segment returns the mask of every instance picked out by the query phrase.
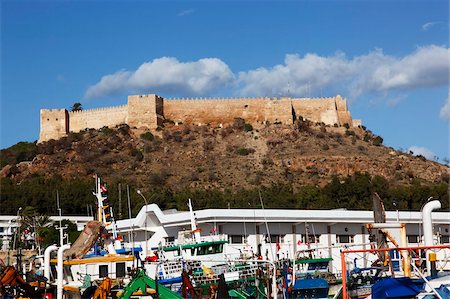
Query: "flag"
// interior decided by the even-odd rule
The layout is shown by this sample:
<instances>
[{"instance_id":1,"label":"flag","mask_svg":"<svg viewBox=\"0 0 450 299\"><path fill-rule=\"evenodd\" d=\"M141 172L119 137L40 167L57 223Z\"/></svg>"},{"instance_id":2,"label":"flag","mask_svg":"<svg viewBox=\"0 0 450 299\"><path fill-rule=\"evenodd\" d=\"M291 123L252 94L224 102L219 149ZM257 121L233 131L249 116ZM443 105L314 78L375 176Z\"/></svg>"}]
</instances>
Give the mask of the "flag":
<instances>
[{"instance_id":1,"label":"flag","mask_svg":"<svg viewBox=\"0 0 450 299\"><path fill-rule=\"evenodd\" d=\"M279 238L277 238L276 245L276 251L278 252L281 248L279 241Z\"/></svg>"},{"instance_id":2,"label":"flag","mask_svg":"<svg viewBox=\"0 0 450 299\"><path fill-rule=\"evenodd\" d=\"M102 185L100 185L100 189L102 193L107 192L107 189Z\"/></svg>"}]
</instances>

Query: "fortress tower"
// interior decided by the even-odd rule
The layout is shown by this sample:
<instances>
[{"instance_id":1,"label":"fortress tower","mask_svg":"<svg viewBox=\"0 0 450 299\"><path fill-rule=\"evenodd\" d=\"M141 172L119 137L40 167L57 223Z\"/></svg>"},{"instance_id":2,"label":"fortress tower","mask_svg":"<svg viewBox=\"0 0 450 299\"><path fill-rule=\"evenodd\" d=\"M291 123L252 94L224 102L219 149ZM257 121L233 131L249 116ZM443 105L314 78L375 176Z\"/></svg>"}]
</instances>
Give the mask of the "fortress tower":
<instances>
[{"instance_id":1,"label":"fortress tower","mask_svg":"<svg viewBox=\"0 0 450 299\"><path fill-rule=\"evenodd\" d=\"M216 125L231 123L238 117L254 124L275 123L292 124L293 114L317 122L322 122L328 125L344 125L357 126L361 124L360 120L353 120L347 106L347 102L339 95L327 98L269 98L265 97L253 98L228 98L188 99L182 98L166 100L155 94L128 96L128 104L121 106L95 109L72 112L62 109L48 110L43 108L40 112L40 134L39 143L53 139L58 139L66 135L70 132L78 132L88 128L99 129L105 126L113 127L120 124L127 124L132 127L154 130L161 125L164 119L170 119L178 123L193 124L197 125L208 124Z\"/></svg>"}]
</instances>

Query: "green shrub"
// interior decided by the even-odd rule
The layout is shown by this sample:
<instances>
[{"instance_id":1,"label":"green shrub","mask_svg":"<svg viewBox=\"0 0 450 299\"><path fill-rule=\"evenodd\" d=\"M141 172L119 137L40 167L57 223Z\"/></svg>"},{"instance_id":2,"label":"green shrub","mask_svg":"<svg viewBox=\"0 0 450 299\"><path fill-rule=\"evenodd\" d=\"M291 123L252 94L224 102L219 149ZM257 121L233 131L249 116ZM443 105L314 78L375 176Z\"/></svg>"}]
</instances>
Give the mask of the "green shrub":
<instances>
[{"instance_id":1,"label":"green shrub","mask_svg":"<svg viewBox=\"0 0 450 299\"><path fill-rule=\"evenodd\" d=\"M107 126L105 126L101 128L100 131L101 132L106 135L112 135L114 132L114 130L113 130Z\"/></svg>"},{"instance_id":2,"label":"green shrub","mask_svg":"<svg viewBox=\"0 0 450 299\"><path fill-rule=\"evenodd\" d=\"M129 135L129 131L130 127L128 124L121 124L117 126L119 132L124 135Z\"/></svg>"},{"instance_id":3,"label":"green shrub","mask_svg":"<svg viewBox=\"0 0 450 299\"><path fill-rule=\"evenodd\" d=\"M245 123L244 126L244 131L248 132L253 130L253 128L251 124Z\"/></svg>"},{"instance_id":4,"label":"green shrub","mask_svg":"<svg viewBox=\"0 0 450 299\"><path fill-rule=\"evenodd\" d=\"M383 141L383 138L379 136L376 136L373 140L373 142L372 140L373 145L378 146L382 145Z\"/></svg>"},{"instance_id":5,"label":"green shrub","mask_svg":"<svg viewBox=\"0 0 450 299\"><path fill-rule=\"evenodd\" d=\"M350 130L346 130L345 133L346 136L355 136L356 135L354 131Z\"/></svg>"},{"instance_id":6,"label":"green shrub","mask_svg":"<svg viewBox=\"0 0 450 299\"><path fill-rule=\"evenodd\" d=\"M238 154L244 156L245 156L251 153L255 152L255 150L251 148L239 148L237 151Z\"/></svg>"},{"instance_id":7,"label":"green shrub","mask_svg":"<svg viewBox=\"0 0 450 299\"><path fill-rule=\"evenodd\" d=\"M154 135L149 131L146 132L140 135L141 139L152 141L154 140Z\"/></svg>"}]
</instances>

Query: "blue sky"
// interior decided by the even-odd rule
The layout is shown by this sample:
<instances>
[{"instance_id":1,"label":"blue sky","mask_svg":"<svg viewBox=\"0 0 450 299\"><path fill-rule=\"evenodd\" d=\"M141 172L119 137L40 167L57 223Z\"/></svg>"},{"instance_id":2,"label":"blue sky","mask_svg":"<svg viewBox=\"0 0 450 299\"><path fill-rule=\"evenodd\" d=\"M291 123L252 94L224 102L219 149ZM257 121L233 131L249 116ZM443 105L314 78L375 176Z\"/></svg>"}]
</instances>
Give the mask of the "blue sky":
<instances>
[{"instance_id":1,"label":"blue sky","mask_svg":"<svg viewBox=\"0 0 450 299\"><path fill-rule=\"evenodd\" d=\"M126 104L126 95L138 93L156 93L164 97L257 96L319 97L340 94L347 99L353 117L361 119L367 128L383 137L385 145L430 157L449 158L449 121L450 117L449 82L449 1L151 1L9 1L1 0L1 97L0 148L8 147L20 141L36 141L39 137L39 110L43 108L70 108L74 102L81 102L85 109Z\"/></svg>"}]
</instances>

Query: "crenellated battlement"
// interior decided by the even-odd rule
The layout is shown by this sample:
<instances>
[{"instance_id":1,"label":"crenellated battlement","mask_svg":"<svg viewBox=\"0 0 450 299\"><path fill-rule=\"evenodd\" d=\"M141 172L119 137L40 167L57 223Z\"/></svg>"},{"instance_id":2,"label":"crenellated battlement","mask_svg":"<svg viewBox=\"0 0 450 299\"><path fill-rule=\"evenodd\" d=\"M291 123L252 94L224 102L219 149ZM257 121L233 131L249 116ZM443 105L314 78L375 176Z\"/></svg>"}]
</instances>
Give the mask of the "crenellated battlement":
<instances>
[{"instance_id":1,"label":"crenellated battlement","mask_svg":"<svg viewBox=\"0 0 450 299\"><path fill-rule=\"evenodd\" d=\"M275 101L284 99L295 100L318 100L322 101L327 100L331 100L335 101L336 97L323 97L305 98L301 98L279 97L281 98L275 97L237 97L239 98L233 97L208 97L210 98L197 97L193 98L193 97L186 98L182 97L183 98L165 98L165 100L172 101L215 101L222 100L227 101L231 100L242 101L263 100L271 100Z\"/></svg>"},{"instance_id":2,"label":"crenellated battlement","mask_svg":"<svg viewBox=\"0 0 450 299\"><path fill-rule=\"evenodd\" d=\"M99 113L110 112L113 110L127 110L128 106L127 104L123 104L125 105L115 106L106 107L94 108L85 110L71 111L70 110L69 115L86 114Z\"/></svg>"},{"instance_id":3,"label":"crenellated battlement","mask_svg":"<svg viewBox=\"0 0 450 299\"><path fill-rule=\"evenodd\" d=\"M105 126L112 127L121 124L127 124L132 127L154 129L161 125L164 119L172 119L175 123L196 124L221 124L232 123L236 117L244 118L247 122L257 124L268 123L278 123L291 124L293 120L293 113L316 122L321 122L331 125L361 125L361 120L353 120L347 106L347 101L340 96L315 98L265 97L217 97L175 98L165 99L155 94L148 94L144 95L128 95L128 103L124 105L69 112L65 109L41 109L41 126L39 142L60 138L71 132L76 132L89 128L99 129Z\"/></svg>"}]
</instances>

